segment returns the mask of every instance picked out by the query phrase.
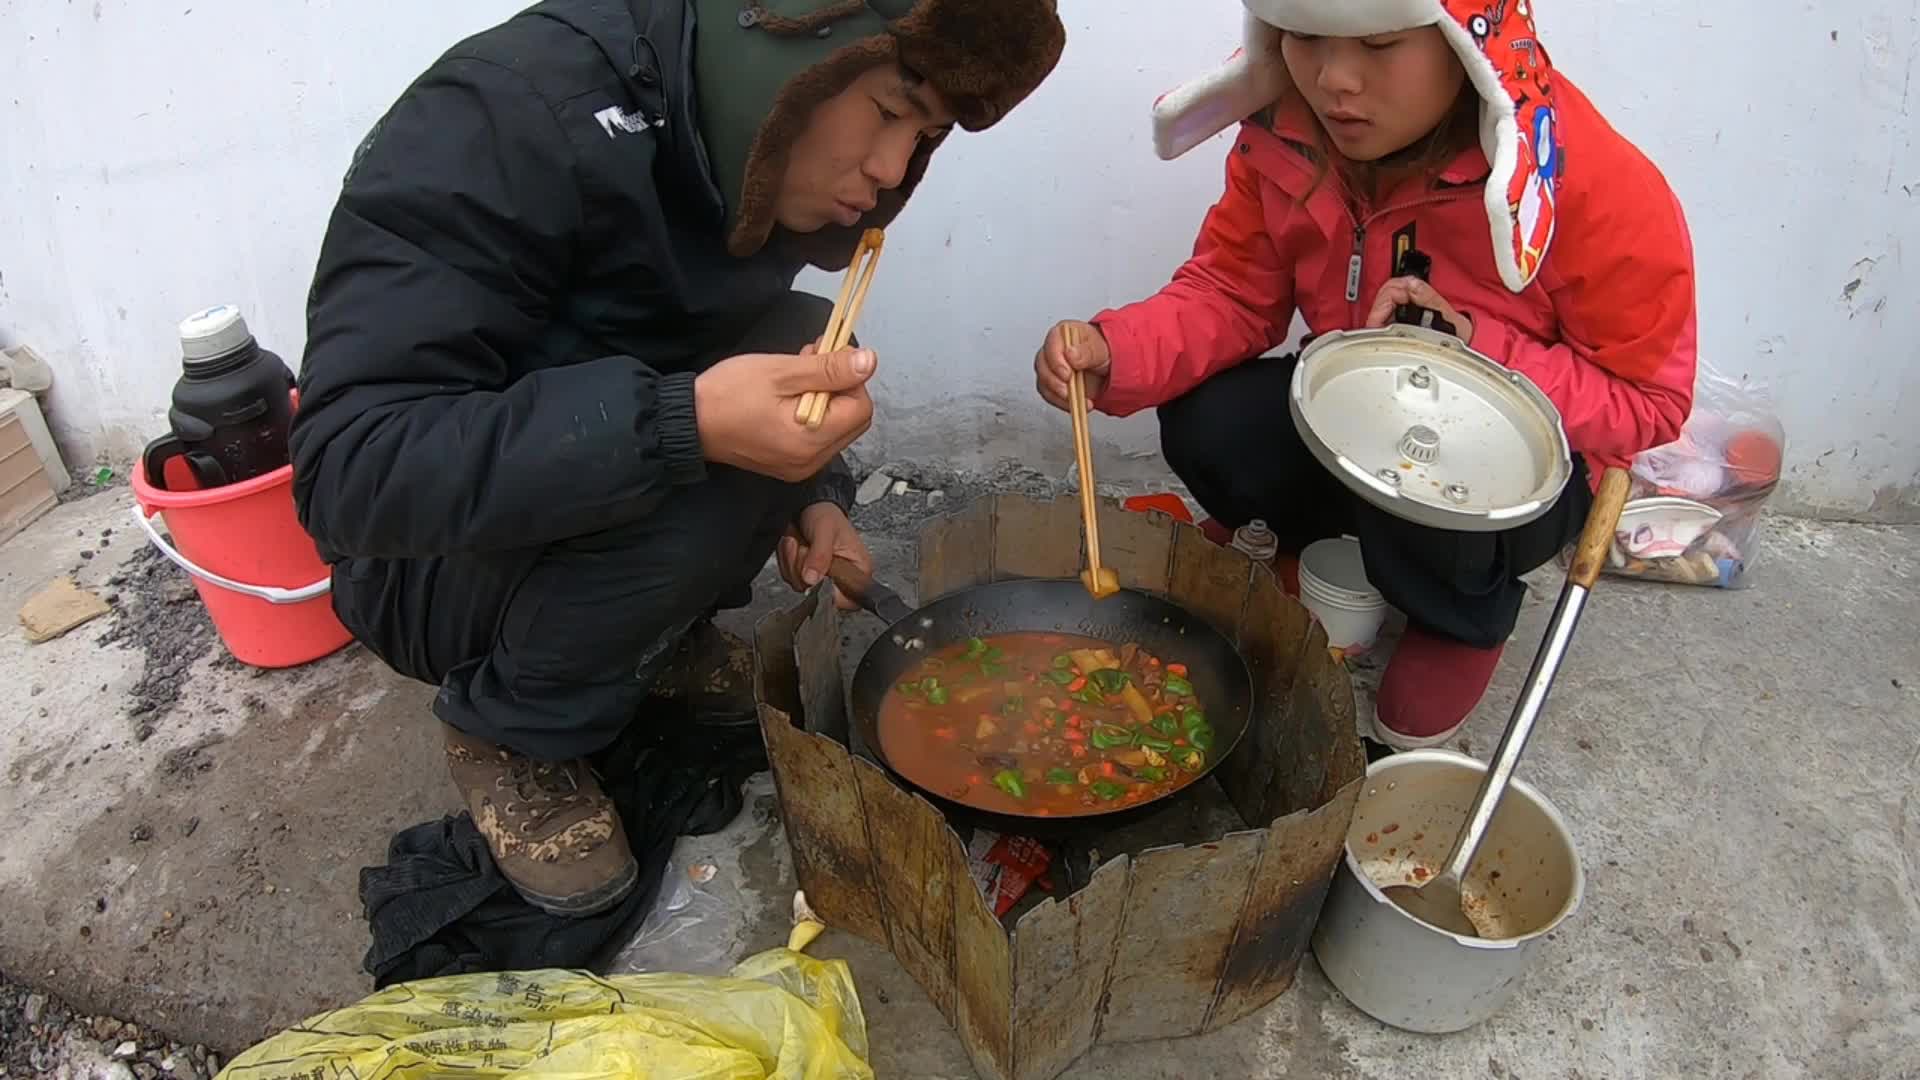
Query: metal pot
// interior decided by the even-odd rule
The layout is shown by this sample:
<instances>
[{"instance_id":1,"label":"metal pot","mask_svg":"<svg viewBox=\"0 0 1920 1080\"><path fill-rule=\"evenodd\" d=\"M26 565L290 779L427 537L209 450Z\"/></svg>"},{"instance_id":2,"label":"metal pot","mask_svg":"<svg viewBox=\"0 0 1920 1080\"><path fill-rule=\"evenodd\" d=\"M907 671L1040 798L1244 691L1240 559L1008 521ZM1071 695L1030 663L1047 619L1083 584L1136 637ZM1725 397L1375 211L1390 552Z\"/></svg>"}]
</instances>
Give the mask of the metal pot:
<instances>
[{"instance_id":1,"label":"metal pot","mask_svg":"<svg viewBox=\"0 0 1920 1080\"><path fill-rule=\"evenodd\" d=\"M1396 754L1373 764L1353 819L1344 855L1312 939L1316 957L1331 982L1358 1008L1386 1024L1415 1032L1442 1033L1464 1030L1493 1016L1511 999L1544 938L1576 912L1584 890L1583 868L1564 818L1546 798L1524 780L1511 780L1462 892L1503 930L1493 939L1456 935L1417 920L1386 898L1381 886L1415 882L1440 868L1465 820L1487 765L1457 752L1429 749Z\"/></svg>"}]
</instances>

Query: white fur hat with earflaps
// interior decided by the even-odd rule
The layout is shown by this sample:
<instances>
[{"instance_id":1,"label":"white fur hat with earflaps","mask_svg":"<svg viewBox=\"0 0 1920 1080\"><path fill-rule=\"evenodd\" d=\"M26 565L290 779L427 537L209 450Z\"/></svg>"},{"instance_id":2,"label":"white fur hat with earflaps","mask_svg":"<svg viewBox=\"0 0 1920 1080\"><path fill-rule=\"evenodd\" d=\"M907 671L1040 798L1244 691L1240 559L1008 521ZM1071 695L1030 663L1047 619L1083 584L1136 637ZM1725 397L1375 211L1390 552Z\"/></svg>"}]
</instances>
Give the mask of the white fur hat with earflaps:
<instances>
[{"instance_id":1,"label":"white fur hat with earflaps","mask_svg":"<svg viewBox=\"0 0 1920 1080\"><path fill-rule=\"evenodd\" d=\"M1533 0L1246 0L1245 43L1225 65L1162 96L1153 109L1156 150L1163 159L1172 159L1281 99L1292 88L1279 50L1282 32L1334 37L1364 37L1436 25L1451 44L1481 99L1481 143L1491 168L1485 196L1497 266L1508 289L1520 293L1532 282L1551 244L1563 155L1553 101L1554 70L1534 27Z\"/></svg>"}]
</instances>

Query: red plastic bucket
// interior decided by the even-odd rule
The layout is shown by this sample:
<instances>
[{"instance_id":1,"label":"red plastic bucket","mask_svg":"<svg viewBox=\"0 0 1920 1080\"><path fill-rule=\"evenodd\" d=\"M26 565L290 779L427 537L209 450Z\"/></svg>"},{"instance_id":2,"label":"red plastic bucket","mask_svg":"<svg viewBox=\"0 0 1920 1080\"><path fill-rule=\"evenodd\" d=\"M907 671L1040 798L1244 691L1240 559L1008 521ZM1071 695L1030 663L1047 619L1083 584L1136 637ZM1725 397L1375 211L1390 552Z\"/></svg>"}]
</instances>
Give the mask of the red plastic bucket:
<instances>
[{"instance_id":1,"label":"red plastic bucket","mask_svg":"<svg viewBox=\"0 0 1920 1080\"><path fill-rule=\"evenodd\" d=\"M307 663L340 650L352 637L331 610L330 571L297 519L291 491L292 466L236 484L196 491L188 469L165 469L169 491L155 488L145 475L144 462L135 461L132 478L138 524L161 553L189 573L219 635L235 659L260 668L287 668ZM163 513L172 544L154 527L151 517Z\"/></svg>"}]
</instances>

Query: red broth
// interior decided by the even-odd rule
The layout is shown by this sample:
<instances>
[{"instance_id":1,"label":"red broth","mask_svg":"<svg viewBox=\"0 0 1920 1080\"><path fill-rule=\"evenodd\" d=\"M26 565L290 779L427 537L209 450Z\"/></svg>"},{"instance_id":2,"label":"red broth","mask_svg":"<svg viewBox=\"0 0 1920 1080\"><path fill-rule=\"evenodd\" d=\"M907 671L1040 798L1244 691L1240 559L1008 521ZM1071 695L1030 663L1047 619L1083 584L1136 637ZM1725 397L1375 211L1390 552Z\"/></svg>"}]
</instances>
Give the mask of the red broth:
<instances>
[{"instance_id":1,"label":"red broth","mask_svg":"<svg viewBox=\"0 0 1920 1080\"><path fill-rule=\"evenodd\" d=\"M1069 816L1102 813L1146 802L1186 786L1206 771L1215 736L1183 665L1162 661L1139 647L1059 634L1020 632L963 641L931 653L889 690L879 717L880 747L892 768L930 792L982 810L1034 816Z\"/></svg>"}]
</instances>

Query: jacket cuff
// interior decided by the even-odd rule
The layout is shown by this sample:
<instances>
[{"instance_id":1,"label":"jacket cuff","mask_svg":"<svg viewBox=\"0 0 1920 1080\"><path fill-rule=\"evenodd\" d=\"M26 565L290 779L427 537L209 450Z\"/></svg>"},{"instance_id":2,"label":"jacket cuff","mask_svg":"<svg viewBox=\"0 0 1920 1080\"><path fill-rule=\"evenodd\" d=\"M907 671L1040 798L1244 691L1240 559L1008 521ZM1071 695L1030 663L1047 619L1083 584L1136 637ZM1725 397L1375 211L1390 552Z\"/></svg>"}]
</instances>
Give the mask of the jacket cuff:
<instances>
[{"instance_id":1,"label":"jacket cuff","mask_svg":"<svg viewBox=\"0 0 1920 1080\"><path fill-rule=\"evenodd\" d=\"M652 419L669 482L679 486L705 480L705 460L697 424L694 394L695 373L683 372L662 376L655 384L655 410Z\"/></svg>"},{"instance_id":2,"label":"jacket cuff","mask_svg":"<svg viewBox=\"0 0 1920 1080\"><path fill-rule=\"evenodd\" d=\"M1106 341L1110 357L1108 380L1103 390L1089 400L1090 407L1111 416L1125 417L1155 404L1152 400L1154 388L1139 380L1134 361L1139 353L1124 312L1118 309L1107 309L1087 321L1099 330Z\"/></svg>"},{"instance_id":3,"label":"jacket cuff","mask_svg":"<svg viewBox=\"0 0 1920 1080\"><path fill-rule=\"evenodd\" d=\"M837 456L815 480L806 506L824 502L833 504L850 517L856 494L856 485L851 471L842 457Z\"/></svg>"}]
</instances>

